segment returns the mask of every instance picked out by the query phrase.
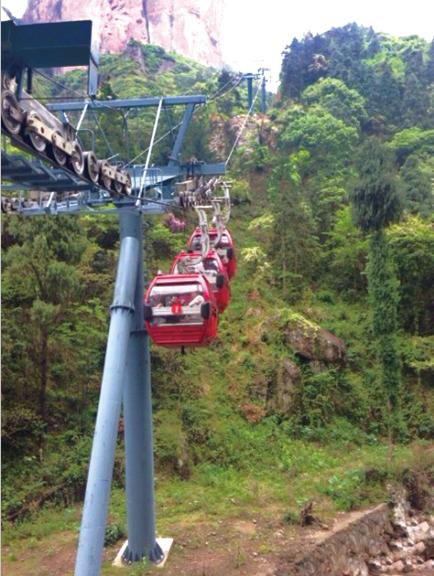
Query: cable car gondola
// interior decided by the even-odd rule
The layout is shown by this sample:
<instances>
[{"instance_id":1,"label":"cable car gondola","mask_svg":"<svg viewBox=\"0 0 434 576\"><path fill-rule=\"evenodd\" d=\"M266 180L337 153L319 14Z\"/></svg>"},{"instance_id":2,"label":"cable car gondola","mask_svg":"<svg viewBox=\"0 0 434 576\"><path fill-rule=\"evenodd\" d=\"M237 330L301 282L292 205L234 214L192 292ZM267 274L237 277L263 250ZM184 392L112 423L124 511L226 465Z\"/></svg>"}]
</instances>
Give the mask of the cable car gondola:
<instances>
[{"instance_id":1,"label":"cable car gondola","mask_svg":"<svg viewBox=\"0 0 434 576\"><path fill-rule=\"evenodd\" d=\"M223 312L228 305L230 300L230 288L228 275L225 267L221 259L216 250L211 249L203 259L201 252L181 252L177 255L172 263L170 271L171 274L200 273L205 274L215 295L216 300L219 312Z\"/></svg>"},{"instance_id":2,"label":"cable car gondola","mask_svg":"<svg viewBox=\"0 0 434 576\"><path fill-rule=\"evenodd\" d=\"M235 274L237 265L233 241L229 231L226 227L222 232L218 241L219 233L217 227L213 227L208 230L210 244L218 253L226 269L229 279L231 279ZM199 251L201 248L201 231L200 227L197 227L191 236L187 244L188 249L195 251Z\"/></svg>"},{"instance_id":3,"label":"cable car gondola","mask_svg":"<svg viewBox=\"0 0 434 576\"><path fill-rule=\"evenodd\" d=\"M171 274L155 276L145 294L145 323L147 331L152 340L155 344L167 347L201 346L209 344L217 335L218 315L218 309L215 296L207 277L198 273L191 274Z\"/></svg>"}]
</instances>

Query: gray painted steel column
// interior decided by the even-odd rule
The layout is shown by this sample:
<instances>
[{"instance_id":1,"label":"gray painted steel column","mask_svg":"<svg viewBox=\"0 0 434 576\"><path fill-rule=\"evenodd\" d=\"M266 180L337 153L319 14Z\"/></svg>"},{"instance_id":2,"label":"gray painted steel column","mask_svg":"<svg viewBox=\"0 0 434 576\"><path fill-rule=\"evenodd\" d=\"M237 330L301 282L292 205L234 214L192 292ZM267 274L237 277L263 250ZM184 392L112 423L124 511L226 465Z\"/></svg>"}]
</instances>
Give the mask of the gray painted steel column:
<instances>
[{"instance_id":1,"label":"gray painted steel column","mask_svg":"<svg viewBox=\"0 0 434 576\"><path fill-rule=\"evenodd\" d=\"M139 254L139 243L135 211L128 208L119 209L121 243L113 303L111 309L111 317L99 403L88 476L75 570L75 576L98 576L100 572L101 560L104 542L104 536L113 471L115 451L127 352L132 324Z\"/></svg>"},{"instance_id":2,"label":"gray painted steel column","mask_svg":"<svg viewBox=\"0 0 434 576\"><path fill-rule=\"evenodd\" d=\"M262 78L261 89L261 112L264 113L266 112L266 82L265 77Z\"/></svg>"},{"instance_id":3,"label":"gray painted steel column","mask_svg":"<svg viewBox=\"0 0 434 576\"><path fill-rule=\"evenodd\" d=\"M124 561L133 562L146 556L154 562L162 560L163 554L156 541L155 532L154 475L150 362L149 349L149 339L144 329L143 303L144 293L143 245L140 241L140 247L135 299L135 311L127 358L124 387L124 416L126 467L126 480L128 523L128 545L123 555ZM137 213L141 240L142 216Z\"/></svg>"},{"instance_id":4,"label":"gray painted steel column","mask_svg":"<svg viewBox=\"0 0 434 576\"><path fill-rule=\"evenodd\" d=\"M253 76L254 75L250 74L246 76L248 92L248 108L249 112L252 107L253 103Z\"/></svg>"}]
</instances>

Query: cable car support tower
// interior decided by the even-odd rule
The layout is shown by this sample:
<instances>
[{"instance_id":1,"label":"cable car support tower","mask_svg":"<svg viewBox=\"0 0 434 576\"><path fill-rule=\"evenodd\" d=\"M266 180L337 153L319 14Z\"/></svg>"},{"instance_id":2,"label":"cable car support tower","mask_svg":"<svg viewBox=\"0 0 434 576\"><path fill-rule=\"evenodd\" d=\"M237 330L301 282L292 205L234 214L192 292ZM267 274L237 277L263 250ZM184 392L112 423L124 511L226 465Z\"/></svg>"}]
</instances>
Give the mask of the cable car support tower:
<instances>
[{"instance_id":1,"label":"cable car support tower","mask_svg":"<svg viewBox=\"0 0 434 576\"><path fill-rule=\"evenodd\" d=\"M2 146L3 190L10 195L2 198L2 210L27 216L83 213L102 214L113 211L119 215L120 248L99 402L90 462L74 576L97 576L100 571L113 470L119 418L122 404L124 413L128 541L122 552L123 562L133 562L145 557L156 563L163 563L165 555L156 537L155 521L153 442L151 392L151 367L148 335L145 330L143 305L144 281L143 214L161 213L176 202L170 191L175 181L186 177L191 167L179 163L180 150L195 107L205 102L204 95L96 101L98 56L92 46L92 22L86 21L17 26L10 21L2 23L2 70L8 74L2 95L2 132L13 145L30 154L22 155ZM83 152L80 143L80 126L85 115L101 108L131 108L148 106L157 108L146 164L117 166L96 158L93 151ZM86 65L88 69L88 98L73 102L57 102L45 107L31 104L33 69L73 66ZM149 168L150 160L161 108L179 105L186 106L167 165ZM226 167L222 164L195 164L195 173L207 176L223 175ZM75 128L69 125L67 113L72 110L81 110L80 120ZM147 194L150 189L159 191L158 199ZM54 113L61 113L61 120L53 121ZM22 189L31 190L29 198L24 196ZM9 196L15 192L19 198Z\"/></svg>"}]
</instances>

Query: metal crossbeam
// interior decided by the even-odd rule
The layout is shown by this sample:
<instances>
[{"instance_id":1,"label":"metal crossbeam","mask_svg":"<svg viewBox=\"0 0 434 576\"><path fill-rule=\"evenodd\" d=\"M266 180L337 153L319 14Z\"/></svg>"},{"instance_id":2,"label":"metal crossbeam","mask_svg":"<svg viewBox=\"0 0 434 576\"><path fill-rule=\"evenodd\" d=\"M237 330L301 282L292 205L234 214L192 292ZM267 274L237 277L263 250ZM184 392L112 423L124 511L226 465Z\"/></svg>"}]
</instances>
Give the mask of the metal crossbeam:
<instances>
[{"instance_id":1,"label":"metal crossbeam","mask_svg":"<svg viewBox=\"0 0 434 576\"><path fill-rule=\"evenodd\" d=\"M162 99L162 107L172 106L194 104L204 104L206 101L206 97L202 95L193 95L189 96L159 97L152 97L133 99L99 100L87 100L67 102L57 103L49 103L46 107L51 111L74 111L83 110L86 106L90 109L125 108L152 107L158 106Z\"/></svg>"},{"instance_id":2,"label":"metal crossbeam","mask_svg":"<svg viewBox=\"0 0 434 576\"><path fill-rule=\"evenodd\" d=\"M192 168L191 164L180 164L178 165L169 165L155 166L149 169L147 179L146 181L147 185L154 185L160 183L166 182L169 180L181 177L185 178ZM224 175L226 171L225 163L198 163L193 166L194 175L213 176ZM144 165L134 165L132 173L133 185L133 189L140 184L140 178Z\"/></svg>"},{"instance_id":3,"label":"metal crossbeam","mask_svg":"<svg viewBox=\"0 0 434 576\"><path fill-rule=\"evenodd\" d=\"M75 177L69 172L43 164L40 160L29 160L20 155L10 154L2 150L1 152L2 170L2 180L11 181L3 186L3 190L22 190L24 187L39 190L49 190L66 191L89 190L90 186L86 183Z\"/></svg>"},{"instance_id":4,"label":"metal crossbeam","mask_svg":"<svg viewBox=\"0 0 434 576\"><path fill-rule=\"evenodd\" d=\"M132 196L121 199L115 199L107 192L96 186L91 186L87 183L82 181L69 172L45 164L40 160L30 160L20 155L8 153L2 150L1 154L2 166L2 205L4 210L28 215L68 213L93 210L116 211L120 206L129 205L135 202L137 197L133 190ZM154 214L163 213L174 201L172 197L164 198L162 193L156 198L150 198L145 195L140 202L139 211ZM145 188L155 188L162 185L164 180L158 172L154 172L146 183ZM28 189L28 194L23 193L23 189ZM50 196L50 192L54 192L54 196Z\"/></svg>"},{"instance_id":5,"label":"metal crossbeam","mask_svg":"<svg viewBox=\"0 0 434 576\"><path fill-rule=\"evenodd\" d=\"M110 198L98 197L94 194L87 191L76 192L63 199L59 200L57 196L57 192L48 193L40 192L30 192L31 197L27 197L21 192L15 197L2 197L2 211L13 214L20 214L26 216L36 216L48 214L54 215L61 214L75 214L79 212L86 212L94 214L99 214L118 213L119 209L125 207L135 210L139 213L145 213L149 215L155 215L164 213L171 206L170 202L163 199L155 200L144 198L138 208L130 198L122 199L115 202Z\"/></svg>"}]
</instances>

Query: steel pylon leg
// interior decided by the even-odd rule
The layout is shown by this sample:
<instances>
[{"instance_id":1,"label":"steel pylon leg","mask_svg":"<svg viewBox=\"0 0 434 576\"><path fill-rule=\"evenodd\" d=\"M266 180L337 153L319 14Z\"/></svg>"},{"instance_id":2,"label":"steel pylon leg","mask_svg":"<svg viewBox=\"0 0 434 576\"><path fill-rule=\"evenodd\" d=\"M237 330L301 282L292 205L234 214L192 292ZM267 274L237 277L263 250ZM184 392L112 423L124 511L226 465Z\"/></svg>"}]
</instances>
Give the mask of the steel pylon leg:
<instances>
[{"instance_id":1,"label":"steel pylon leg","mask_svg":"<svg viewBox=\"0 0 434 576\"><path fill-rule=\"evenodd\" d=\"M125 448L128 525L128 544L122 555L123 562L135 562L146 556L153 562L157 563L164 559L164 555L156 540L155 529L154 480L153 441L150 358L149 351L149 339L144 329L143 303L144 287L142 228L142 215L137 213L137 224L140 231L140 244L135 297L133 327L128 348L123 397L124 409Z\"/></svg>"},{"instance_id":2,"label":"steel pylon leg","mask_svg":"<svg viewBox=\"0 0 434 576\"><path fill-rule=\"evenodd\" d=\"M114 460L125 368L132 324L141 239L138 232L136 211L127 208L119 209L121 243L113 303L111 309L111 317L99 403L88 476L75 570L75 576L98 576L100 571L109 498L113 472Z\"/></svg>"}]
</instances>

